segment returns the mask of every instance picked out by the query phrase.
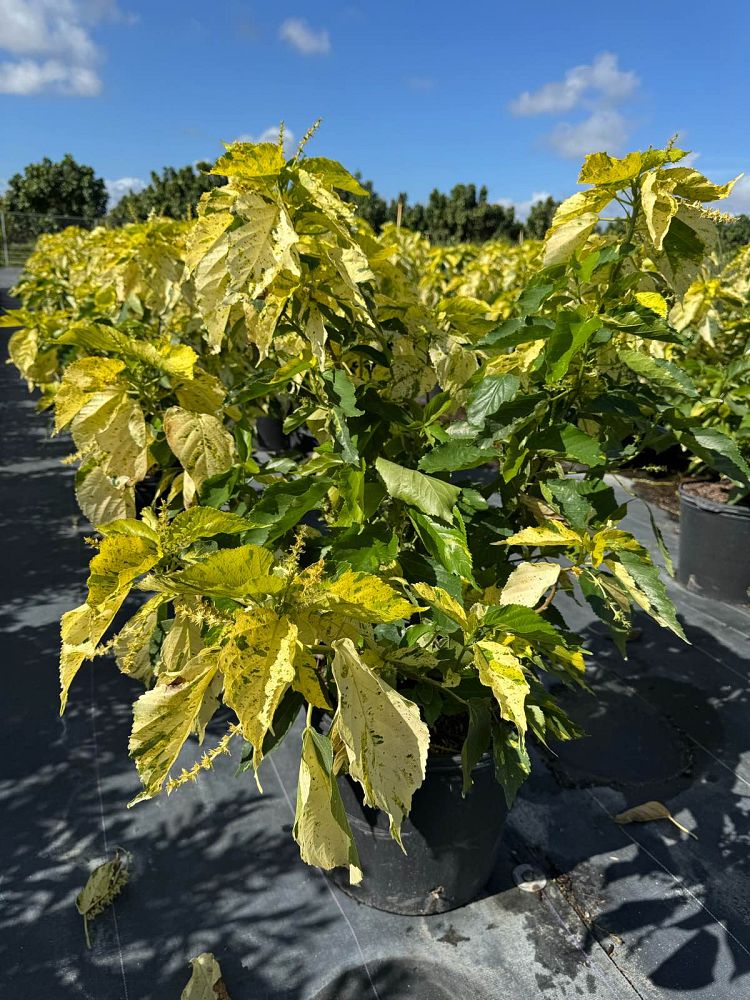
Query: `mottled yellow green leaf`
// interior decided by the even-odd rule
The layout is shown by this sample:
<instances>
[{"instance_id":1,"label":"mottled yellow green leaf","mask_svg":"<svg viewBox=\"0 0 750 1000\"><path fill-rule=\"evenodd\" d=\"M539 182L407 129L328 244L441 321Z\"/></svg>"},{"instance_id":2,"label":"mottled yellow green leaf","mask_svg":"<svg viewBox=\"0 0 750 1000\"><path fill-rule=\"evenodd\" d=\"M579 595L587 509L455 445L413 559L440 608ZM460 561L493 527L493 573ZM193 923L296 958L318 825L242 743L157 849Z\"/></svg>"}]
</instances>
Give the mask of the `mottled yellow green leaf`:
<instances>
[{"instance_id":1,"label":"mottled yellow green leaf","mask_svg":"<svg viewBox=\"0 0 750 1000\"><path fill-rule=\"evenodd\" d=\"M115 593L99 606L95 608L86 603L62 615L61 624L60 682L61 687L60 704L60 715L64 712L67 702L69 688L84 660L92 658L103 635L109 627L126 596L126 590Z\"/></svg>"},{"instance_id":2,"label":"mottled yellow green leaf","mask_svg":"<svg viewBox=\"0 0 750 1000\"><path fill-rule=\"evenodd\" d=\"M615 185L619 187L625 186L624 182L634 180L641 171L643 164L643 155L636 151L627 154L624 158L612 157L606 153L600 152L587 155L579 175L578 183L588 183L600 185Z\"/></svg>"},{"instance_id":3,"label":"mottled yellow green leaf","mask_svg":"<svg viewBox=\"0 0 750 1000\"><path fill-rule=\"evenodd\" d=\"M340 866L349 866L351 884L360 883L362 876L357 850L343 805L334 772L332 747L329 739L309 727L303 732L295 821L293 835L299 846L302 860L327 871Z\"/></svg>"},{"instance_id":4,"label":"mottled yellow green leaf","mask_svg":"<svg viewBox=\"0 0 750 1000\"><path fill-rule=\"evenodd\" d=\"M503 605L514 604L532 608L536 606L549 589L557 582L561 568L558 564L543 562L522 562L514 569L502 590L499 603Z\"/></svg>"},{"instance_id":5,"label":"mottled yellow green leaf","mask_svg":"<svg viewBox=\"0 0 750 1000\"><path fill-rule=\"evenodd\" d=\"M148 440L144 416L139 404L121 389L115 386L90 395L73 420L71 430L74 442L81 453L85 455L103 456L99 461L104 472L114 478L124 477L133 482L143 479L148 471Z\"/></svg>"},{"instance_id":6,"label":"mottled yellow green leaf","mask_svg":"<svg viewBox=\"0 0 750 1000\"><path fill-rule=\"evenodd\" d=\"M96 526L121 518L133 518L135 511L135 500L134 487L125 480L116 481L106 475L100 466L94 465L89 471L79 473L76 479L75 492L79 507L91 525Z\"/></svg>"},{"instance_id":7,"label":"mottled yellow green leaf","mask_svg":"<svg viewBox=\"0 0 750 1000\"><path fill-rule=\"evenodd\" d=\"M525 711L525 701L530 689L528 682L518 659L508 647L496 642L482 640L475 649L475 662L481 683L491 689L500 708L502 717L516 726L522 737L526 733L527 726Z\"/></svg>"},{"instance_id":8,"label":"mottled yellow green leaf","mask_svg":"<svg viewBox=\"0 0 750 1000\"><path fill-rule=\"evenodd\" d=\"M444 590L438 587L433 587L425 583L416 583L411 587L416 593L431 605L440 611L461 627L465 632L469 629L467 617L464 609L459 602ZM418 610L412 607L412 611Z\"/></svg>"},{"instance_id":9,"label":"mottled yellow green leaf","mask_svg":"<svg viewBox=\"0 0 750 1000\"><path fill-rule=\"evenodd\" d=\"M55 431L59 432L70 423L86 402L90 393L101 391L116 382L125 365L123 361L102 357L85 357L72 362L66 366L60 385L55 396Z\"/></svg>"},{"instance_id":10,"label":"mottled yellow green leaf","mask_svg":"<svg viewBox=\"0 0 750 1000\"><path fill-rule=\"evenodd\" d=\"M409 813L413 794L424 780L429 740L429 730L422 720L417 705L405 698L366 665L349 638L333 642L334 654L332 670L339 694L337 717L338 731L346 747L350 775L362 785L366 804L383 810L390 816L390 833L401 846L400 828L403 820Z\"/></svg>"},{"instance_id":11,"label":"mottled yellow green leaf","mask_svg":"<svg viewBox=\"0 0 750 1000\"><path fill-rule=\"evenodd\" d=\"M221 382L214 376L206 373L198 373L193 379L177 387L175 391L179 405L184 409L189 411L215 414L220 410L226 394Z\"/></svg>"},{"instance_id":12,"label":"mottled yellow green leaf","mask_svg":"<svg viewBox=\"0 0 750 1000\"><path fill-rule=\"evenodd\" d=\"M127 590L136 579L147 572L158 562L160 555L158 547L148 539L133 535L112 534L103 539L98 552L91 560L88 582L89 596L88 601L93 606L97 606L105 601L113 594L122 590Z\"/></svg>"},{"instance_id":13,"label":"mottled yellow green leaf","mask_svg":"<svg viewBox=\"0 0 750 1000\"><path fill-rule=\"evenodd\" d=\"M673 193L675 184L667 178L670 172L651 171L644 178L641 188L641 202L644 212L649 233L656 249L661 250L672 219L678 211L678 203Z\"/></svg>"},{"instance_id":14,"label":"mottled yellow green leaf","mask_svg":"<svg viewBox=\"0 0 750 1000\"><path fill-rule=\"evenodd\" d=\"M314 603L323 609L333 611L361 621L376 623L384 623L410 617L415 609L410 603L399 595L397 591L378 577L369 574L347 570L332 582L325 582L322 589L315 592L310 599L310 603Z\"/></svg>"},{"instance_id":15,"label":"mottled yellow green leaf","mask_svg":"<svg viewBox=\"0 0 750 1000\"><path fill-rule=\"evenodd\" d=\"M113 649L116 662L121 672L148 685L153 678L154 673L150 655L150 642L158 621L159 611L168 598L163 594L156 594L144 603L114 638Z\"/></svg>"},{"instance_id":16,"label":"mottled yellow green leaf","mask_svg":"<svg viewBox=\"0 0 750 1000\"><path fill-rule=\"evenodd\" d=\"M196 724L206 692L218 670L218 649L208 647L204 649L185 665L179 674L162 675L155 687L145 693L135 702L133 726L129 742L130 755L136 764L144 789L129 805L152 797L160 791L183 745Z\"/></svg>"},{"instance_id":17,"label":"mottled yellow green leaf","mask_svg":"<svg viewBox=\"0 0 750 1000\"><path fill-rule=\"evenodd\" d=\"M294 660L296 652L297 628L286 616L279 617L271 609L262 608L238 615L228 641L222 650L219 664L225 681L224 702L237 714L244 738L253 746L253 765L256 771L263 758L263 741L272 724L274 714L285 692L295 678Z\"/></svg>"},{"instance_id":18,"label":"mottled yellow green leaf","mask_svg":"<svg viewBox=\"0 0 750 1000\"><path fill-rule=\"evenodd\" d=\"M162 644L160 653L161 663L160 670L170 673L177 673L181 671L185 664L199 653L204 645L201 636L201 628L191 615L189 605L185 602L176 601L174 619Z\"/></svg>"},{"instance_id":19,"label":"mottled yellow green leaf","mask_svg":"<svg viewBox=\"0 0 750 1000\"><path fill-rule=\"evenodd\" d=\"M698 201L705 202L724 199L729 195L737 182L743 175L741 174L723 185L714 184L698 171L690 167L676 167L669 170L665 175L674 185L674 194L692 201Z\"/></svg>"}]
</instances>

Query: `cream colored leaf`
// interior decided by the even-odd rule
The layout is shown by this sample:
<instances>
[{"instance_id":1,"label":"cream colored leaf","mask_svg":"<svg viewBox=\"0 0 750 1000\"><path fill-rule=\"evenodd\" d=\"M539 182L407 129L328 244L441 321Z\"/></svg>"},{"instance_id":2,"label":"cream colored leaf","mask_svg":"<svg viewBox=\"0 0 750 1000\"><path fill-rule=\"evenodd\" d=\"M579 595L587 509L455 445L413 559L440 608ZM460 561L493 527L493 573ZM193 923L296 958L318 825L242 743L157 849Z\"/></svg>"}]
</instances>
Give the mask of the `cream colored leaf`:
<instances>
[{"instance_id":1,"label":"cream colored leaf","mask_svg":"<svg viewBox=\"0 0 750 1000\"><path fill-rule=\"evenodd\" d=\"M298 783L296 811L293 835L299 846L302 860L327 871L340 866L349 866L351 884L357 884L362 878L357 851L335 777L332 746L329 739L309 727L304 730Z\"/></svg>"},{"instance_id":2,"label":"cream colored leaf","mask_svg":"<svg viewBox=\"0 0 750 1000\"><path fill-rule=\"evenodd\" d=\"M175 393L180 406L184 409L189 411L215 414L220 410L226 394L225 390L218 378L206 373L199 373L192 379L176 388Z\"/></svg>"},{"instance_id":3,"label":"cream colored leaf","mask_svg":"<svg viewBox=\"0 0 750 1000\"><path fill-rule=\"evenodd\" d=\"M185 603L175 602L175 616L171 626L161 646L161 661L160 672L177 673L184 667L186 663L199 653L204 646L201 636L201 628L191 616L189 607Z\"/></svg>"},{"instance_id":4,"label":"cream colored leaf","mask_svg":"<svg viewBox=\"0 0 750 1000\"><path fill-rule=\"evenodd\" d=\"M77 478L75 486L76 497L82 512L93 527L118 519L135 517L135 501L134 486L123 480L118 482L109 477L100 466L95 465L79 479Z\"/></svg>"},{"instance_id":5,"label":"cream colored leaf","mask_svg":"<svg viewBox=\"0 0 750 1000\"><path fill-rule=\"evenodd\" d=\"M494 641L480 641L475 648L475 662L481 683L491 689L500 707L502 717L515 725L521 735L525 734L527 727L525 703L530 687L517 657L508 647Z\"/></svg>"},{"instance_id":6,"label":"cream colored leaf","mask_svg":"<svg viewBox=\"0 0 750 1000\"><path fill-rule=\"evenodd\" d=\"M585 243L594 230L598 222L599 216L598 212L587 212L549 230L545 240L543 261L545 267L564 262L571 257L576 250Z\"/></svg>"},{"instance_id":7,"label":"cream colored leaf","mask_svg":"<svg viewBox=\"0 0 750 1000\"><path fill-rule=\"evenodd\" d=\"M182 992L180 1000L231 1000L226 989L219 964L211 953L202 953L195 958L191 959L191 977Z\"/></svg>"},{"instance_id":8,"label":"cream colored leaf","mask_svg":"<svg viewBox=\"0 0 750 1000\"><path fill-rule=\"evenodd\" d=\"M129 805L152 797L160 791L184 743L196 725L206 692L218 671L218 649L210 647L204 649L184 666L178 675L162 675L155 687L145 693L135 702L133 726L129 742L129 750L145 788Z\"/></svg>"},{"instance_id":9,"label":"cream colored leaf","mask_svg":"<svg viewBox=\"0 0 750 1000\"><path fill-rule=\"evenodd\" d=\"M623 825L635 822L647 822L659 820L667 820L671 822L680 830L697 840L697 835L685 827L676 820L666 806L657 801L651 801L629 809L612 817L616 823Z\"/></svg>"},{"instance_id":10,"label":"cream colored leaf","mask_svg":"<svg viewBox=\"0 0 750 1000\"><path fill-rule=\"evenodd\" d=\"M522 562L515 568L501 591L499 604L503 605L516 604L531 608L535 607L549 589L557 582L561 568L558 564L543 562Z\"/></svg>"},{"instance_id":11,"label":"cream colored leaf","mask_svg":"<svg viewBox=\"0 0 750 1000\"><path fill-rule=\"evenodd\" d=\"M60 715L65 711L70 686L84 660L92 658L102 637L110 625L126 596L125 590L115 593L96 608L86 603L64 614L61 621L60 683L61 687L60 704Z\"/></svg>"},{"instance_id":12,"label":"cream colored leaf","mask_svg":"<svg viewBox=\"0 0 750 1000\"><path fill-rule=\"evenodd\" d=\"M297 626L285 617L279 617L270 609L262 608L255 611L239 614L229 638L221 653L220 666L225 682L224 702L237 714L244 738L253 746L253 765L256 771L263 758L263 742L273 723L273 716L284 694L295 678L294 660L296 652Z\"/></svg>"},{"instance_id":13,"label":"cream colored leaf","mask_svg":"<svg viewBox=\"0 0 750 1000\"><path fill-rule=\"evenodd\" d=\"M350 775L362 785L366 804L383 810L390 816L390 833L401 847L400 827L403 820L409 813L413 794L424 780L429 740L429 730L421 718L417 705L405 698L366 665L350 639L333 641L334 655L332 669L339 695L339 703L336 717L338 729L347 751Z\"/></svg>"},{"instance_id":14,"label":"cream colored leaf","mask_svg":"<svg viewBox=\"0 0 750 1000\"><path fill-rule=\"evenodd\" d=\"M168 444L182 465L186 473L184 489L186 505L190 505L206 478L227 470L231 466L235 456L234 440L219 419L210 414L191 412L178 407L171 407L164 415L164 429Z\"/></svg>"}]
</instances>

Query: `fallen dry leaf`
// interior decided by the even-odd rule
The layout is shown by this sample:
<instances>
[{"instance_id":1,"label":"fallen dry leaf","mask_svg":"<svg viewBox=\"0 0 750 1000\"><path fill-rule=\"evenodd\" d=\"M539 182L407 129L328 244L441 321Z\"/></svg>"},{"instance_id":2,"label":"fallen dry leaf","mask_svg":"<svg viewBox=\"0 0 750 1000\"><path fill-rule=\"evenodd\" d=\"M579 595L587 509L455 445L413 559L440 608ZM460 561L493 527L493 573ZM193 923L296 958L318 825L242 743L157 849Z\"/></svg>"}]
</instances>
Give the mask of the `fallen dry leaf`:
<instances>
[{"instance_id":1,"label":"fallen dry leaf","mask_svg":"<svg viewBox=\"0 0 750 1000\"><path fill-rule=\"evenodd\" d=\"M203 953L191 960L192 970L191 977L181 995L181 1000L230 1000L221 972L220 966L211 953Z\"/></svg>"},{"instance_id":2,"label":"fallen dry leaf","mask_svg":"<svg viewBox=\"0 0 750 1000\"><path fill-rule=\"evenodd\" d=\"M659 820L668 820L683 832L697 840L698 836L678 822L672 815L665 805L657 801L652 801L633 807L612 817L616 823L623 825L633 822L647 822Z\"/></svg>"},{"instance_id":3,"label":"fallen dry leaf","mask_svg":"<svg viewBox=\"0 0 750 1000\"><path fill-rule=\"evenodd\" d=\"M91 947L88 923L108 907L126 884L129 878L128 862L129 854L117 847L113 859L98 866L92 872L84 887L78 895L75 902L77 910L83 916L87 947Z\"/></svg>"}]
</instances>

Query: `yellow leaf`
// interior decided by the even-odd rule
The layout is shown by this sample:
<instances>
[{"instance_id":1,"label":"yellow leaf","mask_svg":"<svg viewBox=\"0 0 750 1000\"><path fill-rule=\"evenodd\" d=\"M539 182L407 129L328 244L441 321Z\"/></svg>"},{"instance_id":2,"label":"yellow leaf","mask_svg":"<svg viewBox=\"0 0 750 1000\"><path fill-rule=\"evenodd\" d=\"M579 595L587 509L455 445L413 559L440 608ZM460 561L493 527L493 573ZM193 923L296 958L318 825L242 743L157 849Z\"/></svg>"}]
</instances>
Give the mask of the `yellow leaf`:
<instances>
[{"instance_id":1,"label":"yellow leaf","mask_svg":"<svg viewBox=\"0 0 750 1000\"><path fill-rule=\"evenodd\" d=\"M500 544L511 545L529 545L537 547L550 546L567 546L579 544L583 541L580 535L567 526L556 521L550 521L541 526L525 528L505 540Z\"/></svg>"},{"instance_id":2,"label":"yellow leaf","mask_svg":"<svg viewBox=\"0 0 750 1000\"><path fill-rule=\"evenodd\" d=\"M125 366L124 362L115 359L99 357L86 357L72 362L66 367L59 387L55 397L55 431L59 432L74 418L86 402L90 393L100 391L115 383Z\"/></svg>"},{"instance_id":3,"label":"yellow leaf","mask_svg":"<svg viewBox=\"0 0 750 1000\"><path fill-rule=\"evenodd\" d=\"M659 820L667 820L671 822L680 830L697 840L697 835L685 827L676 820L666 806L657 801L651 801L629 809L612 817L616 823L623 825L633 822L647 822Z\"/></svg>"},{"instance_id":4,"label":"yellow leaf","mask_svg":"<svg viewBox=\"0 0 750 1000\"><path fill-rule=\"evenodd\" d=\"M160 609L167 599L165 594L157 594L142 605L115 637L113 647L116 662L121 672L138 680L147 685L152 681L154 674L150 656L150 642L157 624Z\"/></svg>"},{"instance_id":5,"label":"yellow leaf","mask_svg":"<svg viewBox=\"0 0 750 1000\"><path fill-rule=\"evenodd\" d=\"M98 552L91 561L88 581L89 595L88 602L94 607L104 602L113 594L122 590L127 590L135 579L147 572L158 562L160 555L157 545L149 539L134 535L112 534L103 539Z\"/></svg>"},{"instance_id":6,"label":"yellow leaf","mask_svg":"<svg viewBox=\"0 0 750 1000\"><path fill-rule=\"evenodd\" d=\"M336 581L324 583L323 589L313 595L310 601L325 609L362 621L372 623L386 623L410 617L415 608L394 589L378 577L369 574L347 570Z\"/></svg>"},{"instance_id":7,"label":"yellow leaf","mask_svg":"<svg viewBox=\"0 0 750 1000\"><path fill-rule=\"evenodd\" d=\"M503 605L514 604L532 608L536 606L550 587L556 583L560 573L561 567L555 563L539 562L522 562L514 569L502 590L499 603Z\"/></svg>"},{"instance_id":8,"label":"yellow leaf","mask_svg":"<svg viewBox=\"0 0 750 1000\"><path fill-rule=\"evenodd\" d=\"M99 465L94 465L88 472L80 471L76 478L75 491L77 500L82 512L92 526L97 526L114 520L133 517L135 512L135 502L134 487L126 481L116 481L109 477Z\"/></svg>"},{"instance_id":9,"label":"yellow leaf","mask_svg":"<svg viewBox=\"0 0 750 1000\"><path fill-rule=\"evenodd\" d=\"M148 471L148 439L143 412L137 402L127 396L126 392L115 385L104 390L91 394L73 420L71 430L73 439L80 452L85 455L105 456L97 459L104 472L114 478L124 477L133 482L143 479Z\"/></svg>"},{"instance_id":10,"label":"yellow leaf","mask_svg":"<svg viewBox=\"0 0 750 1000\"><path fill-rule=\"evenodd\" d=\"M206 373L198 373L192 379L184 384L177 387L175 391L180 407L189 411L215 414L220 410L226 394L221 382L214 376Z\"/></svg>"},{"instance_id":11,"label":"yellow leaf","mask_svg":"<svg viewBox=\"0 0 750 1000\"><path fill-rule=\"evenodd\" d=\"M401 845L400 828L411 807L412 796L424 780L429 740L429 732L419 713L419 708L389 685L364 663L350 638L333 642L334 654L332 669L338 692L337 728L347 752L350 775L362 785L366 804L385 811L390 816L390 834Z\"/></svg>"},{"instance_id":12,"label":"yellow leaf","mask_svg":"<svg viewBox=\"0 0 750 1000\"><path fill-rule=\"evenodd\" d=\"M227 643L221 651L220 667L225 679L224 702L237 714L244 738L253 745L253 765L256 771L263 758L263 740L272 726L274 714L285 692L295 678L294 660L296 651L297 627L286 617L279 617L270 609L262 608L255 611L239 614Z\"/></svg>"},{"instance_id":13,"label":"yellow leaf","mask_svg":"<svg viewBox=\"0 0 750 1000\"><path fill-rule=\"evenodd\" d=\"M644 178L641 189L641 201L644 211L648 230L656 249L661 250L672 219L677 212L679 206L677 200L672 193L675 186L674 182L667 179L669 174L651 170Z\"/></svg>"},{"instance_id":14,"label":"yellow leaf","mask_svg":"<svg viewBox=\"0 0 750 1000\"><path fill-rule=\"evenodd\" d=\"M662 318L666 318L668 310L668 306L666 301L661 294L654 292L638 292L635 297L638 303L647 308Z\"/></svg>"},{"instance_id":15,"label":"yellow leaf","mask_svg":"<svg viewBox=\"0 0 750 1000\"><path fill-rule=\"evenodd\" d=\"M333 768L333 753L330 740L309 727L303 733L295 820L293 835L299 846L302 860L325 870L341 866L349 866L351 884L361 882L362 875L356 847L341 798Z\"/></svg>"},{"instance_id":16,"label":"yellow leaf","mask_svg":"<svg viewBox=\"0 0 750 1000\"><path fill-rule=\"evenodd\" d=\"M298 651L295 661L295 676L292 686L295 690L302 694L307 702L317 708L333 711L316 670L316 661L314 656L304 648Z\"/></svg>"},{"instance_id":17,"label":"yellow leaf","mask_svg":"<svg viewBox=\"0 0 750 1000\"><path fill-rule=\"evenodd\" d=\"M185 665L178 675L163 675L155 687L145 693L135 702L133 726L129 742L129 750L145 788L129 805L152 797L160 791L183 745L196 724L206 692L218 670L218 649L209 647L204 649Z\"/></svg>"},{"instance_id":18,"label":"yellow leaf","mask_svg":"<svg viewBox=\"0 0 750 1000\"><path fill-rule=\"evenodd\" d=\"M206 558L171 576L170 581L179 591L214 597L226 597L240 601L280 592L286 585L284 578L270 573L274 562L272 553L260 546L249 544L230 549L223 549L209 554Z\"/></svg>"}]
</instances>

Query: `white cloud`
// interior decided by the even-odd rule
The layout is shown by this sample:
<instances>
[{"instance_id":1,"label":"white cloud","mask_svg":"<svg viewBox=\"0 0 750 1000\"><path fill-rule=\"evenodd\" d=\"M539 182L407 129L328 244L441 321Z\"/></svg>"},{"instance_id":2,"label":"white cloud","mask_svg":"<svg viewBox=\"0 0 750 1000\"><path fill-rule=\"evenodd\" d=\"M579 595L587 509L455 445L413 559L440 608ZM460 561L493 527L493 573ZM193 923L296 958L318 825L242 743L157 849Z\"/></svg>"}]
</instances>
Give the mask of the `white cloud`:
<instances>
[{"instance_id":1,"label":"white cloud","mask_svg":"<svg viewBox=\"0 0 750 1000\"><path fill-rule=\"evenodd\" d=\"M568 71L562 81L550 82L533 92L526 91L510 104L511 113L520 116L529 116L543 114L557 114L577 108L586 98L592 98L598 103L613 105L618 104L630 97L636 90L640 82L635 72L619 70L617 55L605 52L597 56L591 64L580 65Z\"/></svg>"},{"instance_id":2,"label":"white cloud","mask_svg":"<svg viewBox=\"0 0 750 1000\"><path fill-rule=\"evenodd\" d=\"M522 221L526 220L533 204L539 201L544 201L551 196L549 191L535 191L528 199L519 201L506 198L498 198L496 202L506 208L514 208L516 217Z\"/></svg>"},{"instance_id":3,"label":"white cloud","mask_svg":"<svg viewBox=\"0 0 750 1000\"><path fill-rule=\"evenodd\" d=\"M508 107L515 116L559 115L578 109L584 109L584 117L577 122L561 121L543 138L561 156L577 159L590 152L602 150L618 152L626 141L632 129L631 122L616 108L634 96L641 82L634 72L620 69L616 55L604 51L590 63L577 66L567 71L562 80L548 83L536 90L522 92Z\"/></svg>"},{"instance_id":4,"label":"white cloud","mask_svg":"<svg viewBox=\"0 0 750 1000\"><path fill-rule=\"evenodd\" d=\"M561 155L567 158L578 159L589 153L602 150L612 153L620 150L628 137L630 130L629 122L617 111L612 109L599 109L580 122L573 124L565 122L559 123L546 138L550 145Z\"/></svg>"},{"instance_id":5,"label":"white cloud","mask_svg":"<svg viewBox=\"0 0 750 1000\"><path fill-rule=\"evenodd\" d=\"M735 185L732 192L726 200L714 203L711 207L734 214L750 214L750 176L745 175L740 178Z\"/></svg>"},{"instance_id":6,"label":"white cloud","mask_svg":"<svg viewBox=\"0 0 750 1000\"><path fill-rule=\"evenodd\" d=\"M91 27L105 18L131 24L133 19L120 11L115 0L0 0L0 50L15 58L0 62L0 93L26 96L49 92L72 96L94 96L100 92L102 86L97 67L101 60L101 52L91 36Z\"/></svg>"},{"instance_id":7,"label":"white cloud","mask_svg":"<svg viewBox=\"0 0 750 1000\"><path fill-rule=\"evenodd\" d=\"M256 143L261 142L268 142L277 143L279 135L279 125L268 127L258 134L250 133L243 133L237 137L236 141ZM290 130L285 128L284 135L284 149L285 155L289 156L295 147L297 139L294 133Z\"/></svg>"},{"instance_id":8,"label":"white cloud","mask_svg":"<svg viewBox=\"0 0 750 1000\"><path fill-rule=\"evenodd\" d=\"M310 27L306 20L298 18L289 18L283 22L279 30L279 37L303 54L308 55L325 55L329 53L331 48L329 32L325 29L316 30Z\"/></svg>"},{"instance_id":9,"label":"white cloud","mask_svg":"<svg viewBox=\"0 0 750 1000\"><path fill-rule=\"evenodd\" d=\"M112 209L126 194L139 192L146 186L146 182L140 178L130 177L124 177L116 179L105 179L105 183L108 195L108 208Z\"/></svg>"}]
</instances>

